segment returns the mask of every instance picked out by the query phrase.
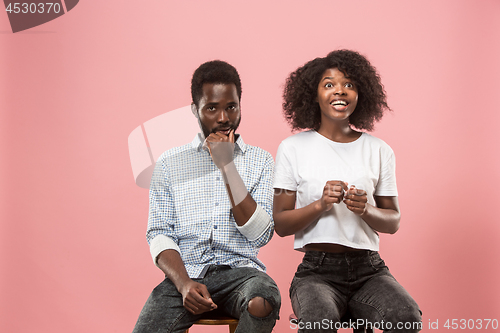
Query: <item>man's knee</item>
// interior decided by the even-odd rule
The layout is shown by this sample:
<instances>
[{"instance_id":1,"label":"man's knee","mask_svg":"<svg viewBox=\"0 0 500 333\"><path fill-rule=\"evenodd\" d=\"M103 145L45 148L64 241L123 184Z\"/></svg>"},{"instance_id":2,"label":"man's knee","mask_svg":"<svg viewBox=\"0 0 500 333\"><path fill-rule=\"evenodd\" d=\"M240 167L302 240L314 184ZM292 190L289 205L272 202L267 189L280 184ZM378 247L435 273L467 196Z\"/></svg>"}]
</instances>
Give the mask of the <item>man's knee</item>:
<instances>
[{"instance_id":1,"label":"man's knee","mask_svg":"<svg viewBox=\"0 0 500 333\"><path fill-rule=\"evenodd\" d=\"M252 315L256 317L266 317L271 314L271 313L273 309L270 303L265 299L261 297L255 297L250 300L248 304L248 312Z\"/></svg>"}]
</instances>

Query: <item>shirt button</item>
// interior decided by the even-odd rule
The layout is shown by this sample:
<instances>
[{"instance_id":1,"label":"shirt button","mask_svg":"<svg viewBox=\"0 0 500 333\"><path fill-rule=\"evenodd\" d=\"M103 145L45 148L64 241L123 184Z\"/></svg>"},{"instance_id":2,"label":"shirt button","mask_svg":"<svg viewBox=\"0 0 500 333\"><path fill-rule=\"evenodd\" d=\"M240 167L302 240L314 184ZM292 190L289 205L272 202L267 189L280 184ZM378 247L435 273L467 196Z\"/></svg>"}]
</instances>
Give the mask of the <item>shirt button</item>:
<instances>
[{"instance_id":1,"label":"shirt button","mask_svg":"<svg viewBox=\"0 0 500 333\"><path fill-rule=\"evenodd\" d=\"M214 225L214 229L217 229L217 225Z\"/></svg>"}]
</instances>

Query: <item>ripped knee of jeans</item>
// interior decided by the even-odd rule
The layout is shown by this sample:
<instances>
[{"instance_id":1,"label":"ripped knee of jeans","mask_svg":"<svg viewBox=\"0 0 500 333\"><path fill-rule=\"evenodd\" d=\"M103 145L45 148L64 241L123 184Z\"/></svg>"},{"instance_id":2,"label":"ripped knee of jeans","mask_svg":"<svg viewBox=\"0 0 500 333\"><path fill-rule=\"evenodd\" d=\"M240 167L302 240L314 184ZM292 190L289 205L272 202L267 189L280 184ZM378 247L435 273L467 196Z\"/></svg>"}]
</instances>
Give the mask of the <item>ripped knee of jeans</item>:
<instances>
[{"instance_id":1,"label":"ripped knee of jeans","mask_svg":"<svg viewBox=\"0 0 500 333\"><path fill-rule=\"evenodd\" d=\"M261 297L254 297L249 301L248 306L248 312L252 315L256 317L261 317L261 318L269 316L272 313L273 309L270 303L265 299Z\"/></svg>"}]
</instances>

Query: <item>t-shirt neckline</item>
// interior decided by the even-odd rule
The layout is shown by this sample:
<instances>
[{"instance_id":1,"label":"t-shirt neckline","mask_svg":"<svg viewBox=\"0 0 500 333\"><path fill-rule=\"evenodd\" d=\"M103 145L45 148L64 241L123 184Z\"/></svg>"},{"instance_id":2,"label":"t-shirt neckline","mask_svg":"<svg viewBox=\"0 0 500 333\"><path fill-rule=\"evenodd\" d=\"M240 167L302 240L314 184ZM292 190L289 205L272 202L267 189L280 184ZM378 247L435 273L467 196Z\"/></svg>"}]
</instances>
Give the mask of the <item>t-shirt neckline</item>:
<instances>
[{"instance_id":1,"label":"t-shirt neckline","mask_svg":"<svg viewBox=\"0 0 500 333\"><path fill-rule=\"evenodd\" d=\"M340 142L334 141L324 136L315 130L312 130L313 132L324 140L326 140L326 142L337 145L350 145L360 141L362 137L363 137L367 134L365 132L361 132L361 134L358 138L353 141L349 142Z\"/></svg>"}]
</instances>

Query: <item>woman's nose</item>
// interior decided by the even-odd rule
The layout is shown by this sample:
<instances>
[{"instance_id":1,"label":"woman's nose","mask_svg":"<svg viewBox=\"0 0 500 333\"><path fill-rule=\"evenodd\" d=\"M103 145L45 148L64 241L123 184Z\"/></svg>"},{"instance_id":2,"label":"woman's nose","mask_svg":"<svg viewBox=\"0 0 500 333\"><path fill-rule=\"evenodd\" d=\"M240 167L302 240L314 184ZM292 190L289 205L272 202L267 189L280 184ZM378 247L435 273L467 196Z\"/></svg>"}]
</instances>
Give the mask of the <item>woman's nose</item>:
<instances>
[{"instance_id":1,"label":"woman's nose","mask_svg":"<svg viewBox=\"0 0 500 333\"><path fill-rule=\"evenodd\" d=\"M341 95L345 94L345 90L344 90L343 86L339 85L335 85L337 86L334 86L334 94L337 95Z\"/></svg>"}]
</instances>

